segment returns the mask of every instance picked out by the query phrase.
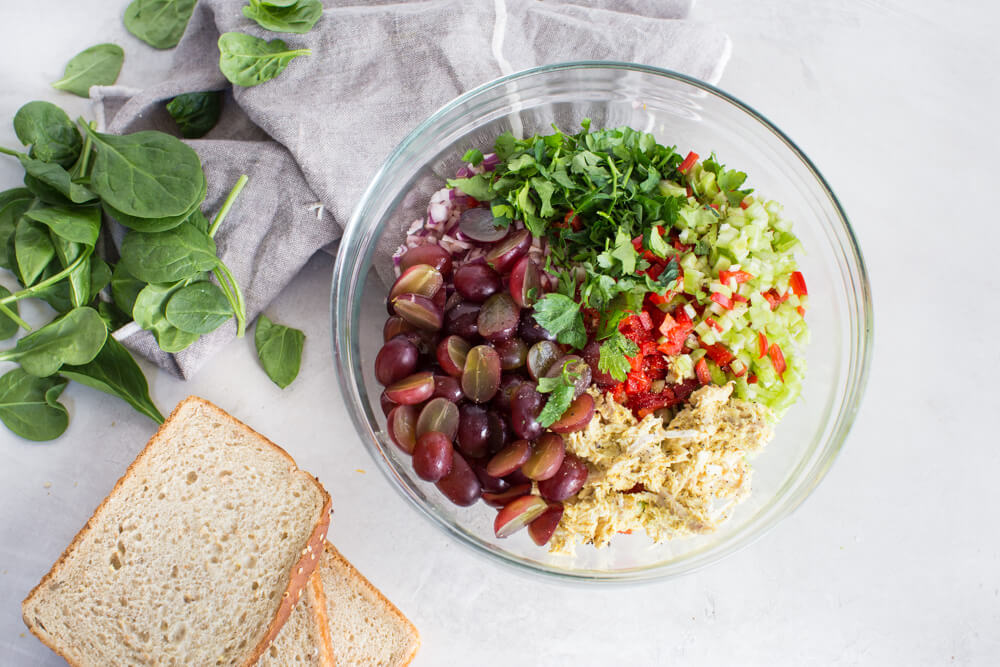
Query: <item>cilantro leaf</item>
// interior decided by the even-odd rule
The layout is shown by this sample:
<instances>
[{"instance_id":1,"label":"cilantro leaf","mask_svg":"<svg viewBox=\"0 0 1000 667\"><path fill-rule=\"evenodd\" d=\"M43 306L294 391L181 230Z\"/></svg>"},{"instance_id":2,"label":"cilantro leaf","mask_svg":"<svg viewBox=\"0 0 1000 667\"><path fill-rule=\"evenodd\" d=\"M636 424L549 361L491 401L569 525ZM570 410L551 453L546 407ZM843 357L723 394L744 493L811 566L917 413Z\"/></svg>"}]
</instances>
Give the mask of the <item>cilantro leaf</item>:
<instances>
[{"instance_id":1,"label":"cilantro leaf","mask_svg":"<svg viewBox=\"0 0 1000 667\"><path fill-rule=\"evenodd\" d=\"M615 331L601 346L598 366L599 370L609 374L620 382L624 382L631 367L628 358L636 355L639 350L638 345L619 331Z\"/></svg>"},{"instance_id":2,"label":"cilantro leaf","mask_svg":"<svg viewBox=\"0 0 1000 667\"><path fill-rule=\"evenodd\" d=\"M566 361L563 366L561 373L554 377L540 377L537 388L538 393L549 393L549 398L538 417L538 421L542 426L547 428L560 419L569 407L575 396L575 386L574 381L579 377L579 373L569 372L569 366L574 362Z\"/></svg>"},{"instance_id":3,"label":"cilantro leaf","mask_svg":"<svg viewBox=\"0 0 1000 667\"><path fill-rule=\"evenodd\" d=\"M548 293L536 303L534 315L536 322L555 336L558 342L570 345L581 350L587 343L587 336L580 310L580 305L564 294L556 293Z\"/></svg>"},{"instance_id":4,"label":"cilantro leaf","mask_svg":"<svg viewBox=\"0 0 1000 667\"><path fill-rule=\"evenodd\" d=\"M462 161L470 163L474 166L478 166L482 162L484 158L482 152L477 149L470 149L462 156Z\"/></svg>"},{"instance_id":5,"label":"cilantro leaf","mask_svg":"<svg viewBox=\"0 0 1000 667\"><path fill-rule=\"evenodd\" d=\"M597 257L598 265L605 270L614 271L617 265L619 275L627 276L635 273L638 255L632 243L630 235L624 230L619 228L616 235L614 247L606 250Z\"/></svg>"},{"instance_id":6,"label":"cilantro leaf","mask_svg":"<svg viewBox=\"0 0 1000 667\"><path fill-rule=\"evenodd\" d=\"M476 174L468 178L448 179L446 184L450 187L459 189L465 194L480 201L488 201L493 199L493 195L489 178L486 174Z\"/></svg>"},{"instance_id":7,"label":"cilantro leaf","mask_svg":"<svg viewBox=\"0 0 1000 667\"><path fill-rule=\"evenodd\" d=\"M516 151L516 140L511 132L507 131L498 136L495 142L494 150L499 160L504 161Z\"/></svg>"}]
</instances>

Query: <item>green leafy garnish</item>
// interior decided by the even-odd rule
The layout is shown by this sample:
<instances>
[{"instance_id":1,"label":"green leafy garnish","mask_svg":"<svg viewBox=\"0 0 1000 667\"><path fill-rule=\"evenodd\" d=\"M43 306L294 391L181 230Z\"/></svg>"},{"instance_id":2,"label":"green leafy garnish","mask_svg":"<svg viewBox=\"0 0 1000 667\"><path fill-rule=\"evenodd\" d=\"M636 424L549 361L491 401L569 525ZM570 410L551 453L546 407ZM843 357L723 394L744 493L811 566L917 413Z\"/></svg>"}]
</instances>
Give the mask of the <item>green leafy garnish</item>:
<instances>
[{"instance_id":1,"label":"green leafy garnish","mask_svg":"<svg viewBox=\"0 0 1000 667\"><path fill-rule=\"evenodd\" d=\"M537 323L555 336L559 342L571 345L576 348L581 348L586 345L587 337L579 304L563 294L551 293L546 295L535 304L534 316Z\"/></svg>"},{"instance_id":2,"label":"green leafy garnish","mask_svg":"<svg viewBox=\"0 0 1000 667\"><path fill-rule=\"evenodd\" d=\"M638 345L616 329L600 347L600 354L598 364L598 370L609 374L620 382L625 381L631 368L628 358L636 355L639 350Z\"/></svg>"},{"instance_id":3,"label":"green leafy garnish","mask_svg":"<svg viewBox=\"0 0 1000 667\"><path fill-rule=\"evenodd\" d=\"M484 158L482 152L477 149L470 149L462 156L462 161L470 163L474 166L478 166L482 162Z\"/></svg>"},{"instance_id":4,"label":"green leafy garnish","mask_svg":"<svg viewBox=\"0 0 1000 667\"><path fill-rule=\"evenodd\" d=\"M255 344L261 364L270 379L282 389L288 386L299 374L305 336L302 331L273 322L263 314L258 317L255 333Z\"/></svg>"},{"instance_id":5,"label":"green leafy garnish","mask_svg":"<svg viewBox=\"0 0 1000 667\"><path fill-rule=\"evenodd\" d=\"M714 152L709 158L702 162L702 168L715 174L717 183L720 189L725 195L730 205L737 205L748 195L752 193L753 189L740 189L747 177L747 173L732 169L728 170L718 162Z\"/></svg>"},{"instance_id":6,"label":"green leafy garnish","mask_svg":"<svg viewBox=\"0 0 1000 667\"><path fill-rule=\"evenodd\" d=\"M560 419L569 407L574 398L576 389L574 382L579 376L579 372L573 372L568 369L574 362L568 361L563 364L560 374L554 377L543 377L539 378L537 389L539 393L549 393L549 398L538 417L538 421L542 426L547 428Z\"/></svg>"}]
</instances>

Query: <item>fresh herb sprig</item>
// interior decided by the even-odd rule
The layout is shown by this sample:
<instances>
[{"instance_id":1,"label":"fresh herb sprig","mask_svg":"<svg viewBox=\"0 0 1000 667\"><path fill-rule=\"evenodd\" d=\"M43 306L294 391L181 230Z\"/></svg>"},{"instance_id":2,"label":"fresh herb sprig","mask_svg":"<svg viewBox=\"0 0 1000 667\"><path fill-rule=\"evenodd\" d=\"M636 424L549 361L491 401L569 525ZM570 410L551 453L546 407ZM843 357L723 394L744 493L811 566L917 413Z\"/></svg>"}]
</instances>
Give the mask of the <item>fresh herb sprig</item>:
<instances>
[{"instance_id":1,"label":"fresh herb sprig","mask_svg":"<svg viewBox=\"0 0 1000 667\"><path fill-rule=\"evenodd\" d=\"M580 376L580 372L572 371L573 361L566 361L563 365L559 374L554 377L540 377L536 388L539 393L549 394L549 397L537 420L546 429L559 420L569 407L574 398L576 390L575 382Z\"/></svg>"}]
</instances>

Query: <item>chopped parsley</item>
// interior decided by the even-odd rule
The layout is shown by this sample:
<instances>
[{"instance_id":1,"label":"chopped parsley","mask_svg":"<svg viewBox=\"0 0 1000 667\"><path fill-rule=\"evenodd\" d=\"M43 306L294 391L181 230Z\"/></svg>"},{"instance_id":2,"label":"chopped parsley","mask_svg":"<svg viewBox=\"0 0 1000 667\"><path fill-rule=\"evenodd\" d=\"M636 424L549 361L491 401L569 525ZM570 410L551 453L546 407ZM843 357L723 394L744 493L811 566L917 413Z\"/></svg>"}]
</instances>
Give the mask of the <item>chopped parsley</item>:
<instances>
[{"instance_id":1,"label":"chopped parsley","mask_svg":"<svg viewBox=\"0 0 1000 667\"><path fill-rule=\"evenodd\" d=\"M569 367L573 362L568 361L563 364L562 372L555 377L543 377L539 378L537 389L539 393L549 393L549 398L538 417L538 421L542 426L547 428L560 419L569 407L574 398L576 389L574 381L579 378L579 372L570 372Z\"/></svg>"}]
</instances>

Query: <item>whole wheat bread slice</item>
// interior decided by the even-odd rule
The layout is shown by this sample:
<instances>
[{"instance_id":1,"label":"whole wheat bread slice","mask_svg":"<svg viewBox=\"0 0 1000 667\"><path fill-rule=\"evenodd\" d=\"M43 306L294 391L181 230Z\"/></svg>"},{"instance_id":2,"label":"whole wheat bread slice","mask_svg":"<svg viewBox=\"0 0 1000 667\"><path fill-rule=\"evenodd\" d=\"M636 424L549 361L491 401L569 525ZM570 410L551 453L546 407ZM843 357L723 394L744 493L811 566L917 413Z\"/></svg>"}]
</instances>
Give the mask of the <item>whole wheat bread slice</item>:
<instances>
[{"instance_id":1,"label":"whole wheat bread slice","mask_svg":"<svg viewBox=\"0 0 1000 667\"><path fill-rule=\"evenodd\" d=\"M276 638L257 662L256 667L336 667L331 647L325 595L318 570L314 572L310 578L304 594L294 608L289 618Z\"/></svg>"},{"instance_id":2,"label":"whole wheat bread slice","mask_svg":"<svg viewBox=\"0 0 1000 667\"><path fill-rule=\"evenodd\" d=\"M28 629L73 665L253 665L277 635L318 563L329 522L330 497L317 481L299 468L283 450L207 401L192 396L178 405L49 572L21 605Z\"/></svg>"},{"instance_id":3,"label":"whole wheat bread slice","mask_svg":"<svg viewBox=\"0 0 1000 667\"><path fill-rule=\"evenodd\" d=\"M326 614L329 625L331 648L338 667L370 666L387 667L402 667L410 664L419 649L420 637L415 627L398 609L327 541L317 571L321 579L326 599Z\"/></svg>"}]
</instances>

